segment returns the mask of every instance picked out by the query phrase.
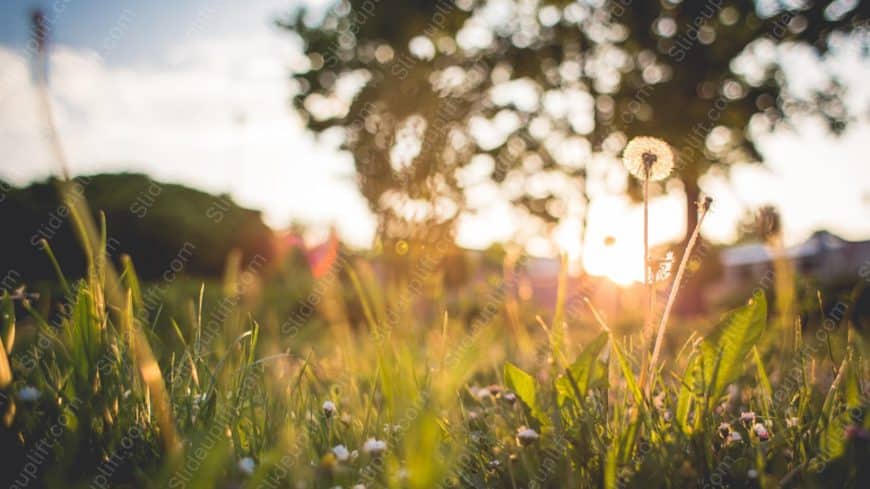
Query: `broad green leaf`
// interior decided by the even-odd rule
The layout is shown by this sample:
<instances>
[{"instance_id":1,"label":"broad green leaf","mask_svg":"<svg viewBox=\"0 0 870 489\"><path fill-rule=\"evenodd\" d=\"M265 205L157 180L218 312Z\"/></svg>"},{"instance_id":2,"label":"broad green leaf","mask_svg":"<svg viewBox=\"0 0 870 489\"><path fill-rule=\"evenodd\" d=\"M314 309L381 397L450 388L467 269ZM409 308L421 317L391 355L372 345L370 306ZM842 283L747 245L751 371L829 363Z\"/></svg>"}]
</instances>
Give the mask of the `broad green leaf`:
<instances>
[{"instance_id":1,"label":"broad green leaf","mask_svg":"<svg viewBox=\"0 0 870 489\"><path fill-rule=\"evenodd\" d=\"M701 343L704 383L707 389L706 396L713 403L723 392L727 386L737 380L743 371L743 362L760 337L766 325L767 311L767 302L763 292L757 292L747 304L728 313L710 335Z\"/></svg>"},{"instance_id":2,"label":"broad green leaf","mask_svg":"<svg viewBox=\"0 0 870 489\"><path fill-rule=\"evenodd\" d=\"M548 424L546 417L539 407L537 400L537 390L535 381L532 376L510 362L506 362L504 369L504 374L507 387L514 391L517 395L530 410L532 415L542 424Z\"/></svg>"},{"instance_id":3,"label":"broad green leaf","mask_svg":"<svg viewBox=\"0 0 870 489\"><path fill-rule=\"evenodd\" d=\"M603 332L590 343L581 353L572 365L567 368L566 374L557 379L556 384L559 406L567 399L576 397L575 387L580 396L585 396L588 390L601 381L607 379L607 364L597 359L610 338L607 332ZM580 402L582 399L575 399Z\"/></svg>"}]
</instances>

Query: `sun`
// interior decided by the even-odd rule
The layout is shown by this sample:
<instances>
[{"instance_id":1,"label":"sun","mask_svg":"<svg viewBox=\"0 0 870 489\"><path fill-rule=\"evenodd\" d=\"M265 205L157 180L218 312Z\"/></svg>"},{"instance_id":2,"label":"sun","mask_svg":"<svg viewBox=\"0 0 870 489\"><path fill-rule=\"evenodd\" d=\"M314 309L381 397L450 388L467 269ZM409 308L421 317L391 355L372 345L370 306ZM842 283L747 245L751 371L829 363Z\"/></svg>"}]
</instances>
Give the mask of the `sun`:
<instances>
[{"instance_id":1,"label":"sun","mask_svg":"<svg viewBox=\"0 0 870 489\"><path fill-rule=\"evenodd\" d=\"M592 276L604 276L618 285L627 286L643 280L643 265L642 250L627 240L622 240L608 236L607 238L590 243L586 247L583 263L586 270Z\"/></svg>"},{"instance_id":2,"label":"sun","mask_svg":"<svg viewBox=\"0 0 870 489\"><path fill-rule=\"evenodd\" d=\"M643 280L643 253L641 236L631 232L631 226L622 223L625 215L614 213L608 221L617 235L609 234L601 235L604 229L592 230L587 238L586 246L582 246L579 238L581 228L578 221L564 221L554 236L561 252L568 258L569 273L576 273L581 267L589 274L595 276L604 276L618 285L627 286Z\"/></svg>"},{"instance_id":3,"label":"sun","mask_svg":"<svg viewBox=\"0 0 870 489\"><path fill-rule=\"evenodd\" d=\"M642 208L624 196L599 198L593 201L589 212L588 227L582 252L582 265L588 274L595 276L603 276L619 285L626 286L643 282L643 231ZM650 229L650 243L654 246L672 242L682 236L684 224L671 216L682 216L685 212L684 205L679 196L663 196L652 201L650 207L650 221L656 224Z\"/></svg>"}]
</instances>

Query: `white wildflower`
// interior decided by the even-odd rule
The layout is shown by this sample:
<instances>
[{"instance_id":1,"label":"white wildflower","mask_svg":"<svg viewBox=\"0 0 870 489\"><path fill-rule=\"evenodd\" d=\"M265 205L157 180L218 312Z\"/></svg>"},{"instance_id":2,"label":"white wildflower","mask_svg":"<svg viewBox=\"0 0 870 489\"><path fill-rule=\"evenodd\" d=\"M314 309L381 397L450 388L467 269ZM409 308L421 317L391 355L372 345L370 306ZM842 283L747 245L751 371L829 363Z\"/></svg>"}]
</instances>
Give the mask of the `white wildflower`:
<instances>
[{"instance_id":1,"label":"white wildflower","mask_svg":"<svg viewBox=\"0 0 870 489\"><path fill-rule=\"evenodd\" d=\"M766 441L770 439L770 434L766 426L761 423L757 423L753 426L753 430L758 438L762 441Z\"/></svg>"},{"instance_id":2,"label":"white wildflower","mask_svg":"<svg viewBox=\"0 0 870 489\"><path fill-rule=\"evenodd\" d=\"M247 475L253 475L256 465L255 461L250 457L245 457L240 459L238 463L238 467L240 471Z\"/></svg>"},{"instance_id":3,"label":"white wildflower","mask_svg":"<svg viewBox=\"0 0 870 489\"><path fill-rule=\"evenodd\" d=\"M340 444L332 448L332 452L335 456L338 461L343 462L347 461L350 457L350 453L344 444Z\"/></svg>"},{"instance_id":4,"label":"white wildflower","mask_svg":"<svg viewBox=\"0 0 870 489\"><path fill-rule=\"evenodd\" d=\"M480 388L473 387L472 390L474 397L481 401L489 399L493 397L490 389L486 387Z\"/></svg>"},{"instance_id":5,"label":"white wildflower","mask_svg":"<svg viewBox=\"0 0 870 489\"><path fill-rule=\"evenodd\" d=\"M324 413L327 417L331 417L336 411L337 409L335 404L331 401L328 400L323 403L322 408L322 409Z\"/></svg>"},{"instance_id":6,"label":"white wildflower","mask_svg":"<svg viewBox=\"0 0 870 489\"><path fill-rule=\"evenodd\" d=\"M527 446L537 441L540 437L538 433L534 430L530 428L525 427L521 427L517 432L517 440L519 444L523 446Z\"/></svg>"},{"instance_id":7,"label":"white wildflower","mask_svg":"<svg viewBox=\"0 0 870 489\"><path fill-rule=\"evenodd\" d=\"M34 402L38 400L41 396L41 392L37 389L31 386L27 386L18 391L17 395L21 401L30 402Z\"/></svg>"},{"instance_id":8,"label":"white wildflower","mask_svg":"<svg viewBox=\"0 0 870 489\"><path fill-rule=\"evenodd\" d=\"M362 448L363 452L369 454L374 455L378 455L382 453L386 450L387 446L386 442L382 440L378 440L374 438L370 438L366 440Z\"/></svg>"}]
</instances>

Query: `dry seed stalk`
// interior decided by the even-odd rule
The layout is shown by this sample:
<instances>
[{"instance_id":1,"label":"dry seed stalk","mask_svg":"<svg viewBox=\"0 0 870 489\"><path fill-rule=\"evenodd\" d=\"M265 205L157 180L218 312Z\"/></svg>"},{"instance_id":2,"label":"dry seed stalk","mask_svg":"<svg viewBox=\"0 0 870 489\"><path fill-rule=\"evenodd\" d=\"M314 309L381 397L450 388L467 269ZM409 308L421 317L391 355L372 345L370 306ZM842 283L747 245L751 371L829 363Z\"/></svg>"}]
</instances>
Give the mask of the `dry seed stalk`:
<instances>
[{"instance_id":1,"label":"dry seed stalk","mask_svg":"<svg viewBox=\"0 0 870 489\"><path fill-rule=\"evenodd\" d=\"M699 235L700 229L712 203L712 199L708 196L703 203L698 203L699 218L685 249L677 272L674 278L665 308L658 329L648 372L648 379L652 378L661 349L661 345L671 310L674 303L684 274L690 257ZM649 382L647 389L647 394L652 383L653 382Z\"/></svg>"}]
</instances>

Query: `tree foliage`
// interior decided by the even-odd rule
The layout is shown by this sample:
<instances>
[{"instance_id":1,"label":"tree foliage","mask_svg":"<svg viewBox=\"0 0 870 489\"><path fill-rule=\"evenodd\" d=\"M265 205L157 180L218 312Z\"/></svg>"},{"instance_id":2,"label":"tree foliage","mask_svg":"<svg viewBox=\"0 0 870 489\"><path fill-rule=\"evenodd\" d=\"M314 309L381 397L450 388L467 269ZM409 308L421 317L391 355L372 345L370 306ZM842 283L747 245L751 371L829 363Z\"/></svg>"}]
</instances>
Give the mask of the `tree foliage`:
<instances>
[{"instance_id":1,"label":"tree foliage","mask_svg":"<svg viewBox=\"0 0 870 489\"><path fill-rule=\"evenodd\" d=\"M596 156L617 157L628 138L649 134L669 141L677 151L678 167L674 177L682 181L690 205L699 195L697 180L712 167L761 159L752 136L806 114L822 117L833 131L840 131L863 110L844 106L841 82L833 75L809 89L793 90L783 68L791 53L802 50L818 61L839 33L866 32L866 13L847 2L786 2L734 0L640 2L628 0L595 1L431 0L342 0L321 16L299 9L278 23L300 36L308 62L295 72L296 91L293 100L311 130L320 133L338 128L344 131L343 147L353 155L362 193L380 218L382 236L408 236L415 229L451 228L459 216L493 200L473 178L485 174L485 184L539 222L555 223L570 211L565 200L583 201L590 164ZM695 207L687 204L689 227L694 223Z\"/></svg>"}]
</instances>

